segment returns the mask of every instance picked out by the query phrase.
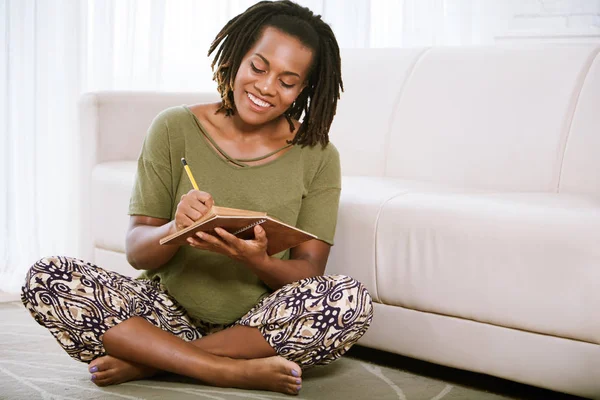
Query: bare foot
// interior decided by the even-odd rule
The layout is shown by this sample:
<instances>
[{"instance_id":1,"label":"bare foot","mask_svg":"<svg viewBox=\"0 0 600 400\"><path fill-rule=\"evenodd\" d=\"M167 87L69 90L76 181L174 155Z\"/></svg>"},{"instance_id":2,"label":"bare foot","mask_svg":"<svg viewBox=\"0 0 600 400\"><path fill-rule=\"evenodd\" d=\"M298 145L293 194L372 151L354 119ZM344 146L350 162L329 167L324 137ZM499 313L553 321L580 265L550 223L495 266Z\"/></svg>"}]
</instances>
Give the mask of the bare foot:
<instances>
[{"instance_id":1,"label":"bare foot","mask_svg":"<svg viewBox=\"0 0 600 400\"><path fill-rule=\"evenodd\" d=\"M224 369L218 378L207 379L206 383L222 387L233 387L245 389L255 389L272 391L295 395L302 389L302 370L298 365L279 356L248 360L239 360L218 357L222 360ZM99 386L107 386L150 377L157 374L158 370L138 364L126 361L107 355L96 359L90 363L89 370L92 382Z\"/></svg>"},{"instance_id":2,"label":"bare foot","mask_svg":"<svg viewBox=\"0 0 600 400\"><path fill-rule=\"evenodd\" d=\"M266 390L296 395L302 387L301 368L295 363L277 355L272 357L248 360L232 360L231 376L223 376L223 382L214 382L219 386L224 386L241 388L246 389L255 389Z\"/></svg>"},{"instance_id":3,"label":"bare foot","mask_svg":"<svg viewBox=\"0 0 600 400\"><path fill-rule=\"evenodd\" d=\"M93 360L89 365L88 369L91 374L91 381L98 386L102 386L115 385L129 381L147 378L155 375L158 371L153 368L130 362L119 359L108 355Z\"/></svg>"}]
</instances>

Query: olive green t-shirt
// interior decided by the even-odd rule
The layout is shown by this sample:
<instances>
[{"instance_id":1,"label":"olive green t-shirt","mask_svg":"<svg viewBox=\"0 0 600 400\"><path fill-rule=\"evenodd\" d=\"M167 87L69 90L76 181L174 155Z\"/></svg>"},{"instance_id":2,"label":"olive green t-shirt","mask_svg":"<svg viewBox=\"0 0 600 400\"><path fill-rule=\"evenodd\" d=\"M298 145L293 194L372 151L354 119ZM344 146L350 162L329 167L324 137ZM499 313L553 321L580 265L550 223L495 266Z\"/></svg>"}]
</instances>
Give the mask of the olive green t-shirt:
<instances>
[{"instance_id":1,"label":"olive green t-shirt","mask_svg":"<svg viewBox=\"0 0 600 400\"><path fill-rule=\"evenodd\" d=\"M296 145L274 160L262 165L238 167L225 160L209 143L205 135L209 135L192 112L184 105L162 111L153 121L146 136L138 162L137 172L129 207L129 215L141 215L172 220L181 196L191 190L192 186L181 164L181 157L185 158L200 189L211 194L216 204L220 206L262 211L284 222L314 234L322 241L332 245L336 225L341 185L339 154L331 142L324 148L320 145L303 147ZM157 270L145 271L140 278L159 279L166 289L188 312L192 318L214 324L229 324L240 318L271 291L261 280L242 263L223 255L182 245L171 260ZM285 259L289 258L289 250L274 256Z\"/></svg>"}]
</instances>

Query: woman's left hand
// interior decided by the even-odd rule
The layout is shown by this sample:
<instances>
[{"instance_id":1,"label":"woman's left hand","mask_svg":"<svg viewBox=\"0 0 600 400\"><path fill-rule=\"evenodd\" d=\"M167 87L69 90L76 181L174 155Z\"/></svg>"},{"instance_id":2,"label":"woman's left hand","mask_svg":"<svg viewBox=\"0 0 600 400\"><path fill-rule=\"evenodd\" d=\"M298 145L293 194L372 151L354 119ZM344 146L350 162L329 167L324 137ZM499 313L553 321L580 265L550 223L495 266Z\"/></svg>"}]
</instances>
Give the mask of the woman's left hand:
<instances>
[{"instance_id":1,"label":"woman's left hand","mask_svg":"<svg viewBox=\"0 0 600 400\"><path fill-rule=\"evenodd\" d=\"M260 225L256 225L254 228L255 239L247 240L240 239L225 230L221 228L215 228L215 232L220 236L218 237L203 232L199 232L194 236L187 239L188 243L195 248L211 251L226 255L232 258L246 263L255 264L260 263L268 256L266 252L268 242L265 231Z\"/></svg>"}]
</instances>

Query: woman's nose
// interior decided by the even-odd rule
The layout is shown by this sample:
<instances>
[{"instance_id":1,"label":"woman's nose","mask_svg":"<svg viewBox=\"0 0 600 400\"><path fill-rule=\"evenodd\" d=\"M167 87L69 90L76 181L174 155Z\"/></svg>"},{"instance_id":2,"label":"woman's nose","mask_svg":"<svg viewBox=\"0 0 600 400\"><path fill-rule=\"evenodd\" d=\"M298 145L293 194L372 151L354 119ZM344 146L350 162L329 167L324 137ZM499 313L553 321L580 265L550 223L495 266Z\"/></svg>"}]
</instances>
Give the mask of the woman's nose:
<instances>
[{"instance_id":1,"label":"woman's nose","mask_svg":"<svg viewBox=\"0 0 600 400\"><path fill-rule=\"evenodd\" d=\"M262 79L257 81L255 87L256 85L257 90L263 95L268 95L273 96L275 93L275 84L276 78L271 76L266 76Z\"/></svg>"}]
</instances>

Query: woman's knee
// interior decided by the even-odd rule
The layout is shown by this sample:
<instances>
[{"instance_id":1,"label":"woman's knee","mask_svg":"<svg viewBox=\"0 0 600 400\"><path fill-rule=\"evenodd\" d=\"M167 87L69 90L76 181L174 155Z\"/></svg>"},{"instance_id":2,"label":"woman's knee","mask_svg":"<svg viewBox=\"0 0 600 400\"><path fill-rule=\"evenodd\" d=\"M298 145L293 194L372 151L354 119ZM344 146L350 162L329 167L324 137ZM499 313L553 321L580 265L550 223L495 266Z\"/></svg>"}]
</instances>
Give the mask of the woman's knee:
<instances>
[{"instance_id":1,"label":"woman's knee","mask_svg":"<svg viewBox=\"0 0 600 400\"><path fill-rule=\"evenodd\" d=\"M21 290L22 297L29 292L41 288L48 288L49 281L53 278L56 279L69 280L72 272L65 268L66 261L58 257L44 257L32 265L26 273L25 280Z\"/></svg>"},{"instance_id":2,"label":"woman's knee","mask_svg":"<svg viewBox=\"0 0 600 400\"><path fill-rule=\"evenodd\" d=\"M372 299L366 287L360 282L350 276L342 275L331 275L325 277L332 282L330 297L342 299L346 300L341 303L343 308L341 313L345 316L344 320L368 323L372 320L373 308Z\"/></svg>"}]
</instances>

